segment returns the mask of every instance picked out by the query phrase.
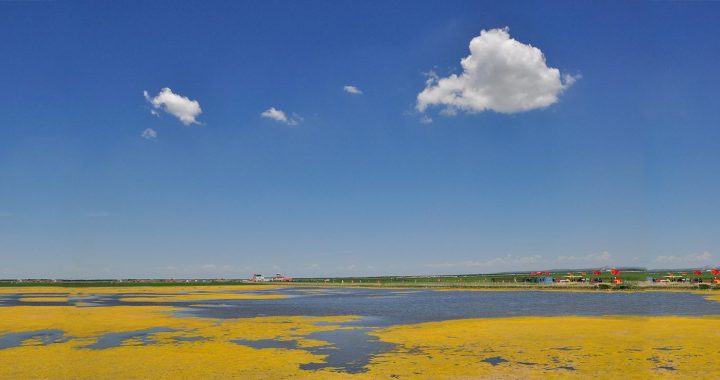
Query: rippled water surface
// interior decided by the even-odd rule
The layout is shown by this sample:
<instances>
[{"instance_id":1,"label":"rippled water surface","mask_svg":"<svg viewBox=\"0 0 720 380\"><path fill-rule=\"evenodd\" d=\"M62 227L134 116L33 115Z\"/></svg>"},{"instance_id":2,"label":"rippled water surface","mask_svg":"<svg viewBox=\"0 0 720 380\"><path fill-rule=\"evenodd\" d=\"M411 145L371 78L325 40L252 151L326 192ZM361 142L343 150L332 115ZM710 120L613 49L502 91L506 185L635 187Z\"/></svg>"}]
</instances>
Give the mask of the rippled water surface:
<instances>
[{"instance_id":1,"label":"rippled water surface","mask_svg":"<svg viewBox=\"0 0 720 380\"><path fill-rule=\"evenodd\" d=\"M309 316L358 315L364 317L358 324L364 326L382 326L469 318L528 316L558 316L645 315L649 316L670 315L695 316L720 314L720 303L707 300L703 295L681 292L576 292L550 291L446 291L349 288L343 289L322 289L290 288L277 291L291 296L285 299L240 301L237 307L227 300L207 302L202 305L189 307L186 312L198 316L221 318L304 315ZM215 307L214 303L227 305L227 307Z\"/></svg>"}]
</instances>

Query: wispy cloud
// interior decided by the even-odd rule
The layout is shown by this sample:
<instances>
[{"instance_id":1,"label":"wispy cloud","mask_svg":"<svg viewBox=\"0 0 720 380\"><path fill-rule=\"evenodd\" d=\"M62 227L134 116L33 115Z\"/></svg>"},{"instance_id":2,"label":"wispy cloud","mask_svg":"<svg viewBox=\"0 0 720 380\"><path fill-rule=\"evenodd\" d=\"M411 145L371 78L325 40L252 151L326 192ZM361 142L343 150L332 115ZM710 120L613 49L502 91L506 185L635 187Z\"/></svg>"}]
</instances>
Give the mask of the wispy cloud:
<instances>
[{"instance_id":1,"label":"wispy cloud","mask_svg":"<svg viewBox=\"0 0 720 380\"><path fill-rule=\"evenodd\" d=\"M175 93L169 88L165 86L155 97L151 97L147 91L142 92L145 98L155 109L160 109L171 115L177 117L183 125L199 124L197 117L203 112L197 100L192 100L187 97ZM157 115L157 111L151 109L151 113Z\"/></svg>"},{"instance_id":2,"label":"wispy cloud","mask_svg":"<svg viewBox=\"0 0 720 380\"><path fill-rule=\"evenodd\" d=\"M224 264L204 263L206 264L186 265L169 265L162 267L156 269L161 275L178 276L199 277L206 276L210 277L221 276L229 276L241 278L248 276L254 271L253 267L247 266Z\"/></svg>"},{"instance_id":3,"label":"wispy cloud","mask_svg":"<svg viewBox=\"0 0 720 380\"><path fill-rule=\"evenodd\" d=\"M299 114L293 114L292 116L288 117L285 112L281 110L274 107L269 108L261 113L261 117L268 118L276 121L282 123L292 126L298 125L303 119Z\"/></svg>"},{"instance_id":4,"label":"wispy cloud","mask_svg":"<svg viewBox=\"0 0 720 380\"><path fill-rule=\"evenodd\" d=\"M713 263L714 259L713 255L710 252L706 251L701 253L692 253L684 255L662 255L657 257L654 261L659 264L668 265L675 265L679 266L692 265L710 265Z\"/></svg>"},{"instance_id":5,"label":"wispy cloud","mask_svg":"<svg viewBox=\"0 0 720 380\"><path fill-rule=\"evenodd\" d=\"M345 85L343 88L343 90L347 93L355 95L359 95L363 94L363 91L362 91L358 88L356 86L350 85Z\"/></svg>"},{"instance_id":6,"label":"wispy cloud","mask_svg":"<svg viewBox=\"0 0 720 380\"><path fill-rule=\"evenodd\" d=\"M148 128L144 130L141 135L142 138L148 140L154 140L157 138L158 134L155 130L151 128Z\"/></svg>"},{"instance_id":7,"label":"wispy cloud","mask_svg":"<svg viewBox=\"0 0 720 380\"><path fill-rule=\"evenodd\" d=\"M554 261L559 264L566 265L577 265L584 266L582 265L603 264L611 264L613 259L612 255L609 252L605 251L600 253L593 253L585 255L575 256L576 255L560 256L556 257Z\"/></svg>"},{"instance_id":8,"label":"wispy cloud","mask_svg":"<svg viewBox=\"0 0 720 380\"><path fill-rule=\"evenodd\" d=\"M473 260L455 263L449 263L427 264L426 267L433 268L469 268L494 269L503 268L501 269L521 268L531 264L539 264L542 260L542 256L538 255L519 256L510 254L507 255L488 259L489 260Z\"/></svg>"},{"instance_id":9,"label":"wispy cloud","mask_svg":"<svg viewBox=\"0 0 720 380\"><path fill-rule=\"evenodd\" d=\"M419 119L420 123L425 124L429 124L433 122L433 119L427 115L422 115Z\"/></svg>"},{"instance_id":10,"label":"wispy cloud","mask_svg":"<svg viewBox=\"0 0 720 380\"><path fill-rule=\"evenodd\" d=\"M438 77L434 72L429 73L425 89L417 95L417 110L424 113L429 106L443 106L444 115L453 115L460 111L475 113L489 110L502 113L514 113L547 107L557 102L560 94L577 80L579 76L561 75L559 70L547 66L545 57L541 50L528 44L522 43L510 37L508 28L481 30L480 35L472 39L469 45L470 54L461 60L463 71L460 75L455 74L442 78Z\"/></svg>"},{"instance_id":11,"label":"wispy cloud","mask_svg":"<svg viewBox=\"0 0 720 380\"><path fill-rule=\"evenodd\" d=\"M593 253L585 255L563 255L554 257L545 257L541 255L514 255L510 254L503 256L496 257L485 260L480 260L457 262L450 262L430 264L424 265L429 268L476 268L489 271L496 270L525 270L541 266L548 269L559 266L574 267L586 267L602 265L603 266L616 264L612 255L606 251L597 253ZM631 261L637 261L634 257Z\"/></svg>"},{"instance_id":12,"label":"wispy cloud","mask_svg":"<svg viewBox=\"0 0 720 380\"><path fill-rule=\"evenodd\" d=\"M463 264L468 267L490 267L509 266L513 265L536 264L543 258L539 255L519 256L509 254L504 256L500 257L493 258L485 261L468 261Z\"/></svg>"}]
</instances>

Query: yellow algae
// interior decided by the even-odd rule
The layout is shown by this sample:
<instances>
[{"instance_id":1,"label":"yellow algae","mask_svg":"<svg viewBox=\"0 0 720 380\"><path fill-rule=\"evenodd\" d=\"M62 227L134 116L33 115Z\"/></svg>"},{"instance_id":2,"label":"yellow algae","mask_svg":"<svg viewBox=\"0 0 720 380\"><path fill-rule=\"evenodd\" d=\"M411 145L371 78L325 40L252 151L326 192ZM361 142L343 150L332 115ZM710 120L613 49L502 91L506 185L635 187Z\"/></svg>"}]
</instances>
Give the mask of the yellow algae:
<instances>
[{"instance_id":1,"label":"yellow algae","mask_svg":"<svg viewBox=\"0 0 720 380\"><path fill-rule=\"evenodd\" d=\"M52 378L73 379L159 378L163 379L264 379L269 378L358 379L413 378L427 379L526 378L720 378L720 349L714 345L720 337L720 317L527 317L454 320L397 326L371 331L380 341L394 344L395 348L372 358L366 372L350 374L331 370L303 370L300 365L322 362L326 356L309 352L306 348L328 345L325 341L309 338L315 332L352 328L341 325L359 318L355 316L306 317L294 316L218 319L175 315L181 308L160 305L148 306L103 306L89 307L24 305L0 307L0 334L61 329L65 338L46 346L41 338L30 338L17 347L0 349L0 379ZM63 296L34 295L30 293L51 293L45 289L16 289L15 293L29 299L62 299L67 294L78 297L96 294L128 294L121 300L149 302L193 301L215 299L248 299L284 297L277 294L253 294L259 287L225 287L174 287L171 292L164 288L147 287L62 289ZM103 349L85 348L96 343L106 334L151 331L151 336L129 336L120 346ZM232 342L236 340L263 340L296 341L296 348L253 348ZM709 298L720 302L720 296L703 292Z\"/></svg>"},{"instance_id":2,"label":"yellow algae","mask_svg":"<svg viewBox=\"0 0 720 380\"><path fill-rule=\"evenodd\" d=\"M0 294L57 293L64 293L72 295L104 294L139 293L166 293L171 294L191 292L250 292L279 289L282 286L274 285L212 285L194 286L175 285L171 286L121 286L99 287L80 287L76 288L70 287L43 286L23 287L0 287Z\"/></svg>"},{"instance_id":3,"label":"yellow algae","mask_svg":"<svg viewBox=\"0 0 720 380\"><path fill-rule=\"evenodd\" d=\"M175 317L173 312L180 309L163 306L121 306L99 307L45 306L17 306L0 308L0 332L30 331L48 329L62 329L66 335L78 338L93 338L105 333L140 330L157 327L162 327L180 330L179 335L186 330L189 335L201 335L204 331L214 337L221 337L225 336L229 339L271 339L309 334L312 332L338 328L333 323L352 321L355 317L266 317L235 319L215 319L190 317L184 318ZM329 326L314 326L321 321Z\"/></svg>"},{"instance_id":4,"label":"yellow algae","mask_svg":"<svg viewBox=\"0 0 720 380\"><path fill-rule=\"evenodd\" d=\"M277 294L244 294L222 293L194 293L190 294L180 294L176 295L154 296L130 297L123 297L119 300L126 302L179 302L186 301L209 300L226 300L230 299L239 300L279 299L287 298L287 295Z\"/></svg>"},{"instance_id":5,"label":"yellow algae","mask_svg":"<svg viewBox=\"0 0 720 380\"><path fill-rule=\"evenodd\" d=\"M125 306L80 308L67 306L47 307L20 306L0 308L0 332L19 332L61 328L70 340L45 346L24 346L2 350L0 357L0 378L269 378L416 378L585 378L712 377L720 372L720 351L712 345L720 336L718 317L530 317L457 320L391 327L373 332L381 341L397 344L397 349L374 357L366 373L348 374L328 370L312 371L299 369L302 364L322 361L323 357L300 349L255 349L235 344L231 340L295 340L301 348L327 344L304 337L314 332L337 329L339 323L350 321L357 317L268 317L224 320L172 317L176 308L157 306ZM123 346L102 350L89 350L81 347L93 343L104 333L142 330L164 326L175 331L154 333L155 344L139 345L140 341L128 341ZM177 337L202 337L196 341L177 341Z\"/></svg>"},{"instance_id":6,"label":"yellow algae","mask_svg":"<svg viewBox=\"0 0 720 380\"><path fill-rule=\"evenodd\" d=\"M23 332L52 329L63 330L68 341L41 346L25 346L3 349L0 358L0 378L71 378L76 379L125 378L262 378L270 375L274 378L291 378L319 373L299 370L299 365L307 363L322 362L323 356L313 354L301 349L255 349L233 343L234 339L255 340L265 339L296 340L300 348L327 344L303 337L314 332L336 329L338 323L350 321L356 317L270 317L222 320L201 318L178 318L173 316L174 308L154 306L125 306L80 308L69 306L47 307L19 306L0 308L0 332ZM104 333L138 331L160 327L174 330L153 334L154 344L138 345L139 341L130 339L121 346L100 350L82 348L95 342ZM177 341L177 337L203 337L196 341ZM345 376L328 372L323 377L328 378Z\"/></svg>"},{"instance_id":7,"label":"yellow algae","mask_svg":"<svg viewBox=\"0 0 720 380\"><path fill-rule=\"evenodd\" d=\"M444 378L614 378L700 377L704 378L720 376L720 351L714 344L720 336L719 317L520 317L458 320L394 327L372 333L383 341L397 344L400 349L378 356L370 367L370 377L385 378L392 375L401 377Z\"/></svg>"},{"instance_id":8,"label":"yellow algae","mask_svg":"<svg viewBox=\"0 0 720 380\"><path fill-rule=\"evenodd\" d=\"M321 360L318 356L302 350L276 350L272 349L258 350L228 342L202 341L170 345L125 346L106 350L79 350L64 344L57 344L41 347L24 347L5 350L0 360L0 377L18 379L44 378L77 379L262 379L268 378L287 379L305 377L321 377L316 374L297 370L300 364ZM326 373L321 378L347 378L341 374Z\"/></svg>"}]
</instances>

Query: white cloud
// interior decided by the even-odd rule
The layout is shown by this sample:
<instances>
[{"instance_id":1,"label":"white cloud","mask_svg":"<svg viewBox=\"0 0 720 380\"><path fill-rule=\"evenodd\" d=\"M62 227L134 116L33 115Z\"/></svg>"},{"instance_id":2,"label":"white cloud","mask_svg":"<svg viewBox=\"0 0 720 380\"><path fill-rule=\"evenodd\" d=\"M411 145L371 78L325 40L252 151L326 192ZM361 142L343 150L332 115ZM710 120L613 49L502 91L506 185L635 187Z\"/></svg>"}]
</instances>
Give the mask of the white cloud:
<instances>
[{"instance_id":1,"label":"white cloud","mask_svg":"<svg viewBox=\"0 0 720 380\"><path fill-rule=\"evenodd\" d=\"M157 138L158 134L154 129L148 128L142 132L141 137L148 140L153 140Z\"/></svg>"},{"instance_id":2,"label":"white cloud","mask_svg":"<svg viewBox=\"0 0 720 380\"><path fill-rule=\"evenodd\" d=\"M421 124L429 124L433 122L433 119L427 115L422 115L419 120Z\"/></svg>"},{"instance_id":3,"label":"white cloud","mask_svg":"<svg viewBox=\"0 0 720 380\"><path fill-rule=\"evenodd\" d=\"M566 256L560 256L556 257L555 262L562 264L575 264L579 265L602 264L609 264L613 259L611 254L606 251L600 253L584 255L585 256L576 256L572 255Z\"/></svg>"},{"instance_id":4,"label":"white cloud","mask_svg":"<svg viewBox=\"0 0 720 380\"><path fill-rule=\"evenodd\" d=\"M261 116L285 123L288 122L288 119L284 112L273 107L271 107L271 108L261 113Z\"/></svg>"},{"instance_id":5,"label":"white cloud","mask_svg":"<svg viewBox=\"0 0 720 380\"><path fill-rule=\"evenodd\" d=\"M709 252L706 251L701 253L693 253L685 255L674 255L658 256L654 261L661 264L686 265L710 265L714 260L713 255Z\"/></svg>"},{"instance_id":6,"label":"white cloud","mask_svg":"<svg viewBox=\"0 0 720 380\"><path fill-rule=\"evenodd\" d=\"M343 90L347 93L356 95L360 95L364 93L361 90L354 86L350 85L345 85L343 88Z\"/></svg>"},{"instance_id":7,"label":"white cloud","mask_svg":"<svg viewBox=\"0 0 720 380\"><path fill-rule=\"evenodd\" d=\"M501 29L482 30L479 36L472 39L469 46L470 54L461 60L463 71L460 75L454 74L440 79L433 71L429 73L425 89L417 95L416 109L424 113L429 106L444 106L443 113L447 115L455 115L459 110L472 113L490 110L501 113L514 113L544 108L557 102L560 94L577 80L579 76L561 75L559 70L547 66L544 55L540 49L520 42L510 37L508 28Z\"/></svg>"},{"instance_id":8,"label":"white cloud","mask_svg":"<svg viewBox=\"0 0 720 380\"><path fill-rule=\"evenodd\" d=\"M197 118L202 112L199 102L196 100L191 100L187 97L176 94L169 88L165 87L155 97L151 97L146 90L143 94L145 98L154 108L162 110L178 118L184 125L199 124ZM157 111L153 114L157 115Z\"/></svg>"},{"instance_id":9,"label":"white cloud","mask_svg":"<svg viewBox=\"0 0 720 380\"><path fill-rule=\"evenodd\" d=\"M289 125L294 126L299 124L303 119L300 115L294 114L290 117L287 116L284 111L274 108L276 107L272 107L261 113L261 117L267 118Z\"/></svg>"}]
</instances>

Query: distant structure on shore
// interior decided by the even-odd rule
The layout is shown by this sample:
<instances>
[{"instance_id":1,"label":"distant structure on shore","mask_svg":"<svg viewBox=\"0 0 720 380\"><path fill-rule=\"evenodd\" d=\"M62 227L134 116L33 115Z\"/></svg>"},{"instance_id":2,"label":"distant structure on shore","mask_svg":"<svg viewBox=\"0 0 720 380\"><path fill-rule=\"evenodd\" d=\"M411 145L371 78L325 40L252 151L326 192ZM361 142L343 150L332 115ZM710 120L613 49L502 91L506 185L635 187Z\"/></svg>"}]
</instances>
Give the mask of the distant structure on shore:
<instances>
[{"instance_id":1,"label":"distant structure on shore","mask_svg":"<svg viewBox=\"0 0 720 380\"><path fill-rule=\"evenodd\" d=\"M294 280L290 277L286 277L280 273L276 273L273 277L269 278L265 278L262 274L254 274L250 277L249 281L252 282L291 282Z\"/></svg>"}]
</instances>

